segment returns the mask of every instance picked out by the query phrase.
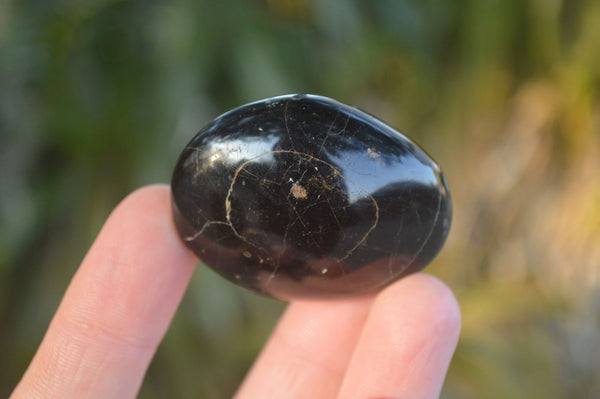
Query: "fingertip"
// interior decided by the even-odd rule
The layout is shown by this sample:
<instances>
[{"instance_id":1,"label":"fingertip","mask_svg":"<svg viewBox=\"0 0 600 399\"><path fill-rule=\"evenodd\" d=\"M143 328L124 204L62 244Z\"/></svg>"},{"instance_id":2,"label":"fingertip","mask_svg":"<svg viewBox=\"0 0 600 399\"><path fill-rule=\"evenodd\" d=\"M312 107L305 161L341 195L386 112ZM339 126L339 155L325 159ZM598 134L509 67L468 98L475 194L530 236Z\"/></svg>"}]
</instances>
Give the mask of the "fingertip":
<instances>
[{"instance_id":1,"label":"fingertip","mask_svg":"<svg viewBox=\"0 0 600 399\"><path fill-rule=\"evenodd\" d=\"M161 228L173 238L182 248L187 249L179 238L172 217L171 212L164 212L171 207L171 195L170 186L165 184L154 184L141 187L132 192L123 199L113 211L108 220L109 221L116 219L122 222L129 220L144 225L147 223L159 222Z\"/></svg>"},{"instance_id":2,"label":"fingertip","mask_svg":"<svg viewBox=\"0 0 600 399\"><path fill-rule=\"evenodd\" d=\"M448 334L458 337L461 326L461 314L459 302L450 288L438 278L425 273L417 273L408 276L388 287L377 296L376 303L378 307L391 314L409 309L414 313L416 322L423 322L421 328L443 329Z\"/></svg>"},{"instance_id":3,"label":"fingertip","mask_svg":"<svg viewBox=\"0 0 600 399\"><path fill-rule=\"evenodd\" d=\"M104 245L117 245L126 249L128 237L140 237L147 236L146 240L137 239L137 245L143 245L145 240L147 244L146 252L151 253L168 251L171 257L176 256L180 259L186 259L186 261L178 263L186 265L196 262L196 257L185 245L177 232L171 213L171 195L170 186L165 184L154 184L139 188L132 192L123 199L112 212L92 248ZM157 248L155 243L161 243L161 247ZM115 240L117 236L122 238ZM100 251L89 251L92 253Z\"/></svg>"},{"instance_id":4,"label":"fingertip","mask_svg":"<svg viewBox=\"0 0 600 399\"><path fill-rule=\"evenodd\" d=\"M125 209L138 209L145 206L154 207L159 207L164 204L165 198L169 198L170 192L169 185L163 184L153 184L138 188L130 193L123 199L120 202L113 212L113 214L117 212L121 212Z\"/></svg>"},{"instance_id":5,"label":"fingertip","mask_svg":"<svg viewBox=\"0 0 600 399\"><path fill-rule=\"evenodd\" d=\"M431 398L438 397L445 375L457 343L460 330L460 308L452 291L441 280L426 274L418 273L406 277L386 288L375 299L340 392L338 398L387 397L408 397Z\"/></svg>"}]
</instances>

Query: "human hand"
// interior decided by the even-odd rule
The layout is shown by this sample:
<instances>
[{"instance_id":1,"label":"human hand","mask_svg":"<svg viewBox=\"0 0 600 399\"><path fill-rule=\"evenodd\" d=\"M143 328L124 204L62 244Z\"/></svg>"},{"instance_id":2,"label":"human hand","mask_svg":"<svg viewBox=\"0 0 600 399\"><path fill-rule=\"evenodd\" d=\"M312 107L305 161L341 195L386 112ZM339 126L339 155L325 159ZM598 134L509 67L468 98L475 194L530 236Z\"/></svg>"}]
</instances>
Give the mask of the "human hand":
<instances>
[{"instance_id":1,"label":"human hand","mask_svg":"<svg viewBox=\"0 0 600 399\"><path fill-rule=\"evenodd\" d=\"M112 213L73 279L33 360L10 398L132 398L136 396L147 368L174 314L192 274L197 260L181 242L172 224L170 210L170 194L167 186L151 186L137 191L124 200ZM438 396L457 341L460 327L460 312L454 296L443 283L425 274L414 274L394 283L376 296L339 301L291 303L236 395L236 399L265 398L434 398Z\"/></svg>"}]
</instances>

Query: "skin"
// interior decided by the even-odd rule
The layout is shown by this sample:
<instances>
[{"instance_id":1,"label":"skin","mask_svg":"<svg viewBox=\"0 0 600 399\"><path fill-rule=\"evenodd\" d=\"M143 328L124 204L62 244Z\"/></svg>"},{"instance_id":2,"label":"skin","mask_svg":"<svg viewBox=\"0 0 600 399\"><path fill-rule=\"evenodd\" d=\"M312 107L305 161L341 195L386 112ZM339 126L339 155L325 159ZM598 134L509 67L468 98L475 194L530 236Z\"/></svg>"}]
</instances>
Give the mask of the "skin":
<instances>
[{"instance_id":1,"label":"skin","mask_svg":"<svg viewBox=\"0 0 600 399\"><path fill-rule=\"evenodd\" d=\"M171 220L169 187L158 185L143 188L129 195L112 213L74 276L37 352L11 398L134 398L138 392L149 364L174 315L198 261L181 242ZM236 399L263 398L361 398L380 399L403 398L437 398L458 339L460 327L460 311L455 297L441 281L419 272L396 282L375 296L341 301L317 302L294 302L290 304L236 395Z\"/></svg>"}]
</instances>

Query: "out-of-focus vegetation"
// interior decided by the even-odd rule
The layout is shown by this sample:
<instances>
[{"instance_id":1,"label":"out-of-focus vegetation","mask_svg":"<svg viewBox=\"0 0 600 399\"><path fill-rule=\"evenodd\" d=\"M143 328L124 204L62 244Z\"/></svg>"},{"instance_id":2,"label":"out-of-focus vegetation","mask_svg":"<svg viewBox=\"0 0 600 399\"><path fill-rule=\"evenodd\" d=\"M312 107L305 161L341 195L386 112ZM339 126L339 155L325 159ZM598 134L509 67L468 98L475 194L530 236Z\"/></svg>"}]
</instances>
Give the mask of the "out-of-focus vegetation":
<instances>
[{"instance_id":1,"label":"out-of-focus vegetation","mask_svg":"<svg viewBox=\"0 0 600 399\"><path fill-rule=\"evenodd\" d=\"M294 92L322 94L353 104L381 117L422 144L444 166L454 199L455 218L449 242L429 271L441 277L455 290L463 310L463 334L442 395L447 398L600 398L600 2L596 0L367 0L81 1L0 1L0 348L0 396L6 396L28 364L75 269L111 209L132 189L153 182L167 182L179 151L202 125L230 108L260 98ZM165 340L151 366L140 396L146 398L226 398L233 393L284 305L247 294L200 268Z\"/></svg>"}]
</instances>

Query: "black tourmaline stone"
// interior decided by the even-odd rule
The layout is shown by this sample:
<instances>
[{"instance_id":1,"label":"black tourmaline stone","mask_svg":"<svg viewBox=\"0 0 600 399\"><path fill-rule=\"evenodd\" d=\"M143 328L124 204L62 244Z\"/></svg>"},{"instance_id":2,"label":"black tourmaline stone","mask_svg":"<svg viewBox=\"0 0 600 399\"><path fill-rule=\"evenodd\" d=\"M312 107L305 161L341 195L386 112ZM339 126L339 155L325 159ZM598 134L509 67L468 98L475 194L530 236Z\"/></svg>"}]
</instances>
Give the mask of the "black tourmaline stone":
<instances>
[{"instance_id":1,"label":"black tourmaline stone","mask_svg":"<svg viewBox=\"0 0 600 399\"><path fill-rule=\"evenodd\" d=\"M361 111L328 98L310 95L294 95L271 98L239 107L219 117L201 130L184 149L175 168L172 180L173 210L175 223L184 242L206 264L231 281L265 295L287 300L335 298L367 294L381 289L395 280L425 267L441 249L449 230L451 219L451 200L445 179L436 163L411 141L381 121Z\"/></svg>"}]
</instances>

